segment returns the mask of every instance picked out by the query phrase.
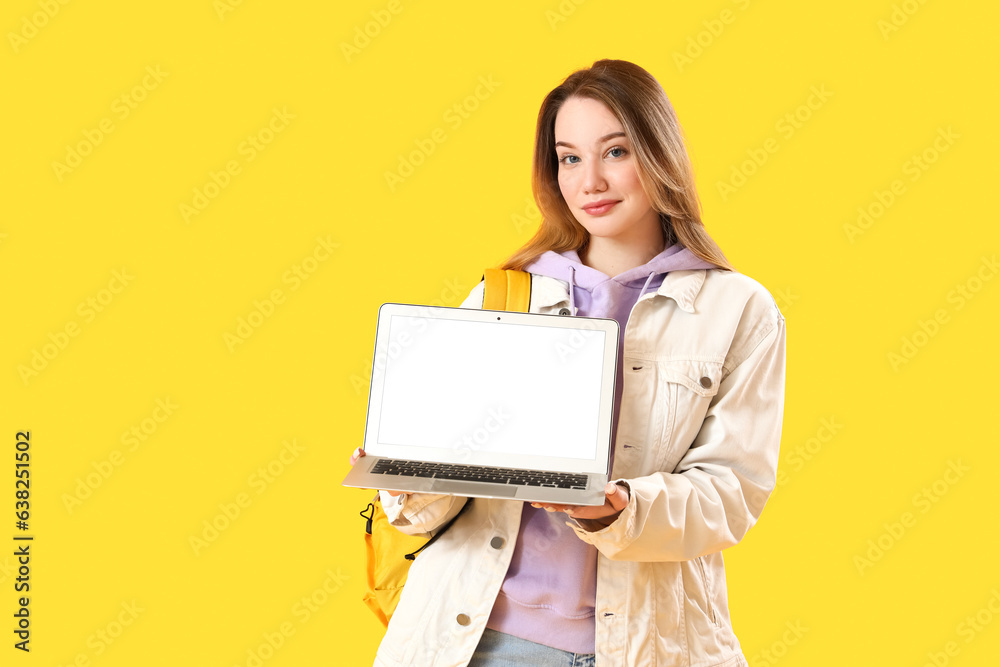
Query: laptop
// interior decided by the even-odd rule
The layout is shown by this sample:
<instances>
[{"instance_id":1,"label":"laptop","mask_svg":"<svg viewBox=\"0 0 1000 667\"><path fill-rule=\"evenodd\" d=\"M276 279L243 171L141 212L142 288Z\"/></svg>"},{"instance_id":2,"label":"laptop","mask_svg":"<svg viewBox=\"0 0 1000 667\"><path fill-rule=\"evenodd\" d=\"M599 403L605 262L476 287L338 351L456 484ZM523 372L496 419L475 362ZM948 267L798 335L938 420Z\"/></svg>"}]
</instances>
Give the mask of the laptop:
<instances>
[{"instance_id":1,"label":"laptop","mask_svg":"<svg viewBox=\"0 0 1000 667\"><path fill-rule=\"evenodd\" d=\"M390 303L379 308L372 374L363 445L366 455L360 458L343 481L343 486L577 505L602 505L608 475L619 331L618 322L610 319Z\"/></svg>"}]
</instances>

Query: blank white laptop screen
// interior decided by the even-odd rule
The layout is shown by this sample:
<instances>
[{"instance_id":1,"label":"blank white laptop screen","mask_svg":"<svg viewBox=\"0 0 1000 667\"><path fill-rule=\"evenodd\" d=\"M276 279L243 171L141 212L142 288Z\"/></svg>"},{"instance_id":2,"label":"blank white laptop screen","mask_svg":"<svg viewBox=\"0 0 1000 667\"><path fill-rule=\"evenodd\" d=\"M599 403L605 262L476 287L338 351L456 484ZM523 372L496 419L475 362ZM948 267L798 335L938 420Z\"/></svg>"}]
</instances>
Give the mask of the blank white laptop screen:
<instances>
[{"instance_id":1,"label":"blank white laptop screen","mask_svg":"<svg viewBox=\"0 0 1000 667\"><path fill-rule=\"evenodd\" d=\"M597 459L600 435L602 375L608 371L605 361L606 331L522 324L423 318L392 314L381 387L373 381L371 402L378 411L377 433L368 432L380 453L400 458L412 457L417 459L475 463L506 460L511 456L542 457L540 469L554 469L553 459Z\"/></svg>"}]
</instances>

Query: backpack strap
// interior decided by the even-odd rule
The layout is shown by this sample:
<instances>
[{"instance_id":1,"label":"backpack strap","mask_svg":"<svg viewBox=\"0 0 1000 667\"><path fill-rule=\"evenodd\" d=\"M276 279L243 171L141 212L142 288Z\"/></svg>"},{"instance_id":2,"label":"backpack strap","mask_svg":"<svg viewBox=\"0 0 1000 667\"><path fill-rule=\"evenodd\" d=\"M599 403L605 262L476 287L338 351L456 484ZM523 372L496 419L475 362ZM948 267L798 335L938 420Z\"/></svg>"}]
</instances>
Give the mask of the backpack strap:
<instances>
[{"instance_id":1,"label":"backpack strap","mask_svg":"<svg viewBox=\"0 0 1000 667\"><path fill-rule=\"evenodd\" d=\"M405 554L404 558L409 561L413 561L420 552L431 544L451 526L467 508L472 502L473 498L468 498L456 515L435 532L430 539L413 552Z\"/></svg>"},{"instance_id":2,"label":"backpack strap","mask_svg":"<svg viewBox=\"0 0 1000 667\"><path fill-rule=\"evenodd\" d=\"M486 269L483 278L485 282L483 309L490 310L500 310L520 312L527 312L529 308L531 285L531 277L529 273L520 270Z\"/></svg>"}]
</instances>

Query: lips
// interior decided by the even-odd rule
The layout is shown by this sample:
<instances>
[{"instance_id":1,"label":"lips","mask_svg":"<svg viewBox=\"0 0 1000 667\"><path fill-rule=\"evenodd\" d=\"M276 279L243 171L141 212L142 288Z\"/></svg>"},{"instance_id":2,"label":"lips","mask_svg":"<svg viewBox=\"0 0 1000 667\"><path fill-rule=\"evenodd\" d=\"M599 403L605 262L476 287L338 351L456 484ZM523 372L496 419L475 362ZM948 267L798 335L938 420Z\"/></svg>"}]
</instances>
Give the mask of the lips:
<instances>
[{"instance_id":1,"label":"lips","mask_svg":"<svg viewBox=\"0 0 1000 667\"><path fill-rule=\"evenodd\" d=\"M584 211L591 215L603 215L612 209L621 200L612 200L608 199L606 200L602 200L585 205L582 207Z\"/></svg>"}]
</instances>

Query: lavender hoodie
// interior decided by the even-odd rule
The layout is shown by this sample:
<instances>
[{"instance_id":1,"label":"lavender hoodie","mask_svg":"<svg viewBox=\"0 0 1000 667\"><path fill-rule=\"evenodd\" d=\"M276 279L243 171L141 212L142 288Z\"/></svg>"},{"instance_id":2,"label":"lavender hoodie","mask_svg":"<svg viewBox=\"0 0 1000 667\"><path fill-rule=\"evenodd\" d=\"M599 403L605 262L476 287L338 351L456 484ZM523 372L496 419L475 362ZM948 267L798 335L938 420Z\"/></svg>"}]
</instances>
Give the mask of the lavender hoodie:
<instances>
[{"instance_id":1,"label":"lavender hoodie","mask_svg":"<svg viewBox=\"0 0 1000 667\"><path fill-rule=\"evenodd\" d=\"M547 512L525 503L513 557L487 626L492 629L562 650L585 654L595 652L596 548L580 540L566 524L565 514ZM526 271L559 279L570 284L570 310L577 316L614 318L620 325L619 349L613 423L617 425L622 389L622 357L625 328L631 308L643 294L660 286L666 273L673 270L716 268L675 243L645 264L612 278L582 263L576 251L547 252L525 267ZM610 450L614 453L615 431L613 427Z\"/></svg>"}]
</instances>

